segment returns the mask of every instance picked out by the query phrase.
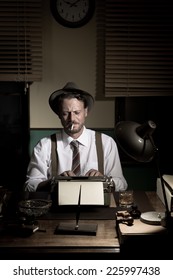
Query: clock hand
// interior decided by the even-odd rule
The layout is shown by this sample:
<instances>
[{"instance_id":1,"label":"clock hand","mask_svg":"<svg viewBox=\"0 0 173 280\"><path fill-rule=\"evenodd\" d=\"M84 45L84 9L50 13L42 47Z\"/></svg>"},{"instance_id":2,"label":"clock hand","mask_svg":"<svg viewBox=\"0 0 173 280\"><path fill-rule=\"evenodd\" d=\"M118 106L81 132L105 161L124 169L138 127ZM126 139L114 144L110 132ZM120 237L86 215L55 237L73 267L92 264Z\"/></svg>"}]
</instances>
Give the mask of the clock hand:
<instances>
[{"instance_id":1,"label":"clock hand","mask_svg":"<svg viewBox=\"0 0 173 280\"><path fill-rule=\"evenodd\" d=\"M66 4L71 5L71 2L63 0Z\"/></svg>"},{"instance_id":2,"label":"clock hand","mask_svg":"<svg viewBox=\"0 0 173 280\"><path fill-rule=\"evenodd\" d=\"M77 7L76 3L80 1L81 0L78 0L73 3L72 3L68 1L62 0L67 4L71 6L69 7L73 7L73 6Z\"/></svg>"},{"instance_id":3,"label":"clock hand","mask_svg":"<svg viewBox=\"0 0 173 280\"><path fill-rule=\"evenodd\" d=\"M81 0L78 0L73 3L71 3L70 7L77 6L76 4Z\"/></svg>"}]
</instances>

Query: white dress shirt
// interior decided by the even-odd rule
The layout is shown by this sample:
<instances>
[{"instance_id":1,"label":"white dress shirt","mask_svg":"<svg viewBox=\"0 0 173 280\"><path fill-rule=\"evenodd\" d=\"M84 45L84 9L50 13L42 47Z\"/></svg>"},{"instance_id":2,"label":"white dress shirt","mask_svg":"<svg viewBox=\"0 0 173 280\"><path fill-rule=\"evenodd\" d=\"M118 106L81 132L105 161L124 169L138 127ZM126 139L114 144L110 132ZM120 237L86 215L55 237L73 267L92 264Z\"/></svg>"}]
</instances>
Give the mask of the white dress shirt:
<instances>
[{"instance_id":1,"label":"white dress shirt","mask_svg":"<svg viewBox=\"0 0 173 280\"><path fill-rule=\"evenodd\" d=\"M52 177L51 170L51 140L50 135L40 140L34 149L30 161L27 172L27 178L24 187L25 191L36 191L37 185L41 182L51 178ZM109 177L111 176L115 184L115 191L125 190L127 187L127 183L122 173L122 169L116 144L112 137L102 133L102 142L104 157L104 175ZM77 140L79 141L80 159L81 171L81 175L85 175L90 169L94 169L98 170L98 165L96 145L95 135L95 131L84 127L83 132ZM72 164L72 160L73 152L70 143L73 139L62 130L56 133L57 144L58 162L58 176L65 171L71 170Z\"/></svg>"}]
</instances>

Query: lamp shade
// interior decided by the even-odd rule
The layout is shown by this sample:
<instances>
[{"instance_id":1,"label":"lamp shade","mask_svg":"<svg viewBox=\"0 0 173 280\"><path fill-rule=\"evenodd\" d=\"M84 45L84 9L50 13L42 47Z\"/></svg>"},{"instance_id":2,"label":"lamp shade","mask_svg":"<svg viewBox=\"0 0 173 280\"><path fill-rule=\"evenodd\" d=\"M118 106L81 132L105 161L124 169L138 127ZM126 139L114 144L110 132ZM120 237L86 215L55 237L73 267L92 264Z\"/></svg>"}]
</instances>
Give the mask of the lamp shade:
<instances>
[{"instance_id":1,"label":"lamp shade","mask_svg":"<svg viewBox=\"0 0 173 280\"><path fill-rule=\"evenodd\" d=\"M115 127L115 135L117 143L126 154L135 160L139 162L151 162L155 155L155 147L153 144L152 140L152 136L151 136L155 129L156 128L156 124L152 121L148 121L142 125L138 123L131 121L119 121Z\"/></svg>"},{"instance_id":2,"label":"lamp shade","mask_svg":"<svg viewBox=\"0 0 173 280\"><path fill-rule=\"evenodd\" d=\"M152 161L157 151L158 155L158 150L155 145L152 136L153 133L156 128L156 124L150 120L145 123L141 125L141 124L131 121L124 121L118 122L115 128L115 135L117 143L126 154L135 160L139 162L143 162L144 163ZM160 218L160 222L163 226L169 228L173 233L173 218L170 211L169 211L167 199L165 190L165 186L161 175L159 166L158 157L156 162L158 170L158 174L160 178L166 210L164 217ZM158 218L160 215L160 213L153 211L155 212L149 212L141 214L140 220L145 223L154 224L158 223Z\"/></svg>"}]
</instances>

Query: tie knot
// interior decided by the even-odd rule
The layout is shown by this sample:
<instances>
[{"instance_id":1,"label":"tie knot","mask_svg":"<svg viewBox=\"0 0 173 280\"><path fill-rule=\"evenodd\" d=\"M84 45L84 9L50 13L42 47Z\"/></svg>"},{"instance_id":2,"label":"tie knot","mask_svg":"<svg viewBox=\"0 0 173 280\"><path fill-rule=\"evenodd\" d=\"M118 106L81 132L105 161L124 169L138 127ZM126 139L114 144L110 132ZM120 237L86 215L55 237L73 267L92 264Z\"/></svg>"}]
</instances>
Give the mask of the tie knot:
<instances>
[{"instance_id":1,"label":"tie knot","mask_svg":"<svg viewBox=\"0 0 173 280\"><path fill-rule=\"evenodd\" d=\"M75 148L78 148L79 146L79 142L77 140L73 140L70 144Z\"/></svg>"}]
</instances>

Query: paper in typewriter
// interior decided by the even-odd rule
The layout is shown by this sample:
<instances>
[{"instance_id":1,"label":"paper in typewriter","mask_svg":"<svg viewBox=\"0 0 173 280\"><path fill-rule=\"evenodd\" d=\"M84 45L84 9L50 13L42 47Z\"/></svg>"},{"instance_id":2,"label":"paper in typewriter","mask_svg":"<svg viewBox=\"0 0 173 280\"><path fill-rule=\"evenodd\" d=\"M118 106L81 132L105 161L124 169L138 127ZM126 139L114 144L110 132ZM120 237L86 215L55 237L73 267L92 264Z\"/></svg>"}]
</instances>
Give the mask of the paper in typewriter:
<instances>
[{"instance_id":1,"label":"paper in typewriter","mask_svg":"<svg viewBox=\"0 0 173 280\"><path fill-rule=\"evenodd\" d=\"M63 181L59 181L58 186L58 195L59 199L58 204L61 205L77 205L78 203L79 193L80 187L81 185L81 200L80 204L83 205L104 205L104 193L103 182L85 182L87 181L82 182L74 181L76 182L68 181L70 182Z\"/></svg>"}]
</instances>

